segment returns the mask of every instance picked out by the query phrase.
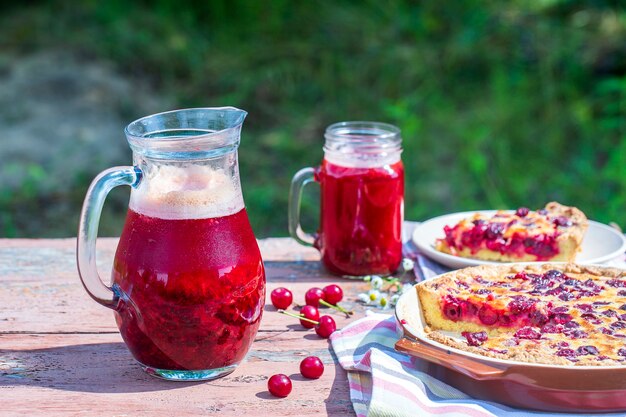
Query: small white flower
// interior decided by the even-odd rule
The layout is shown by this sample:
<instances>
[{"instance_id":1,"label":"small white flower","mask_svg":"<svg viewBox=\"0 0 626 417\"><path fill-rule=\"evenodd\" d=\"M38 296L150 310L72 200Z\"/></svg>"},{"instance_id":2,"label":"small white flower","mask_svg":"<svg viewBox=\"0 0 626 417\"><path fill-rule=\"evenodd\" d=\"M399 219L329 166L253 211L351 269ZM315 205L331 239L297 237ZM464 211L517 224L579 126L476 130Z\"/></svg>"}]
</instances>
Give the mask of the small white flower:
<instances>
[{"instance_id":1,"label":"small white flower","mask_svg":"<svg viewBox=\"0 0 626 417\"><path fill-rule=\"evenodd\" d=\"M398 294L400 295L405 293L409 291L413 288L413 285L409 283L406 283L402 285L403 286L399 289Z\"/></svg>"},{"instance_id":2,"label":"small white flower","mask_svg":"<svg viewBox=\"0 0 626 417\"><path fill-rule=\"evenodd\" d=\"M370 302L370 298L369 294L363 293L361 293L357 295L358 299L358 300L366 304Z\"/></svg>"},{"instance_id":3,"label":"small white flower","mask_svg":"<svg viewBox=\"0 0 626 417\"><path fill-rule=\"evenodd\" d=\"M372 277L373 276L368 276L370 275L366 276L362 279L366 282L367 282L371 281Z\"/></svg>"},{"instance_id":4,"label":"small white flower","mask_svg":"<svg viewBox=\"0 0 626 417\"><path fill-rule=\"evenodd\" d=\"M389 308L389 303L386 295L382 295L378 301L379 306L383 308L383 309L388 308Z\"/></svg>"},{"instance_id":5,"label":"small white flower","mask_svg":"<svg viewBox=\"0 0 626 417\"><path fill-rule=\"evenodd\" d=\"M414 269L415 265L414 261L409 258L404 258L402 261L402 267L404 271L410 271Z\"/></svg>"},{"instance_id":6,"label":"small white flower","mask_svg":"<svg viewBox=\"0 0 626 417\"><path fill-rule=\"evenodd\" d=\"M395 294L391 296L389 301L391 305L395 306L397 303L400 297L400 295L396 293L397 294Z\"/></svg>"},{"instance_id":7,"label":"small white flower","mask_svg":"<svg viewBox=\"0 0 626 417\"><path fill-rule=\"evenodd\" d=\"M384 283L383 279L379 276L373 276L370 284L373 289L378 290L382 289Z\"/></svg>"},{"instance_id":8,"label":"small white flower","mask_svg":"<svg viewBox=\"0 0 626 417\"><path fill-rule=\"evenodd\" d=\"M378 290L373 290L375 289L368 291L368 294L370 302L372 302L376 301L380 298L381 294Z\"/></svg>"}]
</instances>

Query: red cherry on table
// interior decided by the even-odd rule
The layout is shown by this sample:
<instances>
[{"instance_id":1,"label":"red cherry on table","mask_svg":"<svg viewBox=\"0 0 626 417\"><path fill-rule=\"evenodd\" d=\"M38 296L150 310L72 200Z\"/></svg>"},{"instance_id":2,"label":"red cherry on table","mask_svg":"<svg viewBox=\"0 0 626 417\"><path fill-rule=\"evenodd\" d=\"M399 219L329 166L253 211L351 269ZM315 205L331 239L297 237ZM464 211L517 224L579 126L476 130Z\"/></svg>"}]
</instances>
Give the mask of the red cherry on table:
<instances>
[{"instance_id":1,"label":"red cherry on table","mask_svg":"<svg viewBox=\"0 0 626 417\"><path fill-rule=\"evenodd\" d=\"M343 297L343 291L338 285L332 284L323 288L324 295L323 299L330 304L335 305L341 301Z\"/></svg>"},{"instance_id":2,"label":"red cherry on table","mask_svg":"<svg viewBox=\"0 0 626 417\"><path fill-rule=\"evenodd\" d=\"M307 319L312 320L317 322L320 318L318 309L310 305L306 305L301 308L300 313ZM316 326L316 324L303 320L299 320L302 326L308 329L312 328Z\"/></svg>"},{"instance_id":3,"label":"red cherry on table","mask_svg":"<svg viewBox=\"0 0 626 417\"><path fill-rule=\"evenodd\" d=\"M324 292L321 288L315 287L313 287L308 290L305 294L305 303L306 305L310 305L315 307L319 307L319 301L324 298Z\"/></svg>"},{"instance_id":4,"label":"red cherry on table","mask_svg":"<svg viewBox=\"0 0 626 417\"><path fill-rule=\"evenodd\" d=\"M268 389L271 394L277 397L287 397L290 393L292 389L292 383L289 377L283 374L276 374L269 378L268 383Z\"/></svg>"},{"instance_id":5,"label":"red cherry on table","mask_svg":"<svg viewBox=\"0 0 626 417\"><path fill-rule=\"evenodd\" d=\"M291 304L293 300L293 296L290 290L286 288L281 287L274 289L271 293L271 301L274 307L278 309L287 309Z\"/></svg>"},{"instance_id":6,"label":"red cherry on table","mask_svg":"<svg viewBox=\"0 0 626 417\"><path fill-rule=\"evenodd\" d=\"M325 315L319 318L319 323L315 327L315 331L320 337L325 338L329 338L332 333L336 330L336 324L334 320L331 316Z\"/></svg>"},{"instance_id":7,"label":"red cherry on table","mask_svg":"<svg viewBox=\"0 0 626 417\"><path fill-rule=\"evenodd\" d=\"M320 378L324 371L324 366L322 362L318 357L314 356L309 356L302 360L300 364L300 373L306 378L312 379L316 379Z\"/></svg>"}]
</instances>

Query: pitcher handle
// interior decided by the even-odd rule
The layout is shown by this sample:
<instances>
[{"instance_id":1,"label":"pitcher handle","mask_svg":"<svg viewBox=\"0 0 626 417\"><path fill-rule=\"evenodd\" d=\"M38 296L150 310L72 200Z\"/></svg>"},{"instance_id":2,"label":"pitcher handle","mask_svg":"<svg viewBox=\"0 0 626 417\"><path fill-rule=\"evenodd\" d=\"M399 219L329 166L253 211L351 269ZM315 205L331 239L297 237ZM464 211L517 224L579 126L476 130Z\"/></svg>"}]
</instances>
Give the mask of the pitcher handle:
<instances>
[{"instance_id":1,"label":"pitcher handle","mask_svg":"<svg viewBox=\"0 0 626 417\"><path fill-rule=\"evenodd\" d=\"M143 177L141 171L138 167L124 166L110 168L100 173L92 182L86 194L81 213L77 241L77 262L79 275L86 291L95 301L109 308L114 308L118 298L111 287L104 284L98 273L96 263L96 242L99 223L103 205L107 195L114 188L121 185L137 186Z\"/></svg>"},{"instance_id":2,"label":"pitcher handle","mask_svg":"<svg viewBox=\"0 0 626 417\"><path fill-rule=\"evenodd\" d=\"M304 186L312 182L315 182L315 170L310 167L302 169L295 174L292 180L289 194L288 221L289 233L291 237L304 246L314 246L315 239L314 235L304 232L300 223L300 217L302 193Z\"/></svg>"}]
</instances>

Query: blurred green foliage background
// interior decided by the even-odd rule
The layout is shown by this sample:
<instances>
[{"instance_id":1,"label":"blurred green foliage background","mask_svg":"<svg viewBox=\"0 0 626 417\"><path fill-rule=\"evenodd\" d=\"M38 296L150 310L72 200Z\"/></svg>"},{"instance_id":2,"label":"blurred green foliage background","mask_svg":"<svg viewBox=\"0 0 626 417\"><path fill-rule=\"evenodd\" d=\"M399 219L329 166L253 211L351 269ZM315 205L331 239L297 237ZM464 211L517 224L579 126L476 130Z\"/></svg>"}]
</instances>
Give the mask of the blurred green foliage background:
<instances>
[{"instance_id":1,"label":"blurred green foliage background","mask_svg":"<svg viewBox=\"0 0 626 417\"><path fill-rule=\"evenodd\" d=\"M20 109L20 100L28 99L29 88L0 108L0 183L0 236L75 236L82 200L91 178L114 162L123 165L131 162L122 131L124 125L146 113L193 106L235 106L248 110L239 153L245 201L257 236L286 235L287 200L290 178L300 168L321 162L324 127L336 121L373 120L392 123L402 128L406 174L406 219L421 220L451 211L526 206L537 208L552 200L580 207L592 219L626 225L626 9L621 1L520 0L396 1L267 1L224 0L86 1L52 0L0 6L0 85L15 76L16 63L42 51L57 51L83 68L104 66L129 83L92 110L107 112L118 136L87 132L106 146L80 156L81 143L62 147L53 140L43 147L44 155L33 159L28 151L13 155L1 152L20 139L18 129L7 135L7 128L28 122L28 108ZM116 190L107 203L100 234L116 235L120 233L129 192ZM313 190L304 201L305 223L311 230L317 224L316 196ZM59 108L73 93L62 85ZM95 120L78 120L84 129L96 128ZM124 149L118 155L104 158L108 147ZM62 64L36 65L41 72ZM68 119L74 117L69 108L64 111ZM58 130L53 119L49 131Z\"/></svg>"}]
</instances>

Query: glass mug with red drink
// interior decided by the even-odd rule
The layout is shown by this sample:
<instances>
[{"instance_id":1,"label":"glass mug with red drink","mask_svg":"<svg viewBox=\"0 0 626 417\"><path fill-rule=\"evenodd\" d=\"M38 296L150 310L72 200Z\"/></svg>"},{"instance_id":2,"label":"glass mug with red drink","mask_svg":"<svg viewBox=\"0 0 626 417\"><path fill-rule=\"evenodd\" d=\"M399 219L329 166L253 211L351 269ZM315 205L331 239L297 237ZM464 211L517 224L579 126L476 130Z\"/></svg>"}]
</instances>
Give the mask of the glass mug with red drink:
<instances>
[{"instance_id":1,"label":"glass mug with red drink","mask_svg":"<svg viewBox=\"0 0 626 417\"><path fill-rule=\"evenodd\" d=\"M373 274L391 274L397 269L402 259L402 230L404 195L404 170L401 158L402 153L400 130L392 125L374 122L343 122L330 125L325 131L324 160L319 168L305 168L296 173L292 181L289 202L289 234L301 244L315 247L321 252L322 262L328 270L336 274L358 276ZM306 234L300 224L300 204L303 186L314 181L321 185L320 227L316 235Z\"/></svg>"},{"instance_id":2,"label":"glass mug with red drink","mask_svg":"<svg viewBox=\"0 0 626 417\"><path fill-rule=\"evenodd\" d=\"M134 166L111 168L96 176L86 195L79 226L77 256L79 273L85 289L94 300L112 309L122 337L133 356L149 374L172 380L199 380L212 379L231 373L245 356L258 330L265 298L265 272L257 243L249 222L241 191L237 154L242 123L247 113L233 107L178 110L145 117L127 125L125 132L133 154ZM96 268L95 247L100 214L107 193L118 185L131 185L130 203L124 228L115 254L111 286L102 281Z\"/></svg>"}]
</instances>

